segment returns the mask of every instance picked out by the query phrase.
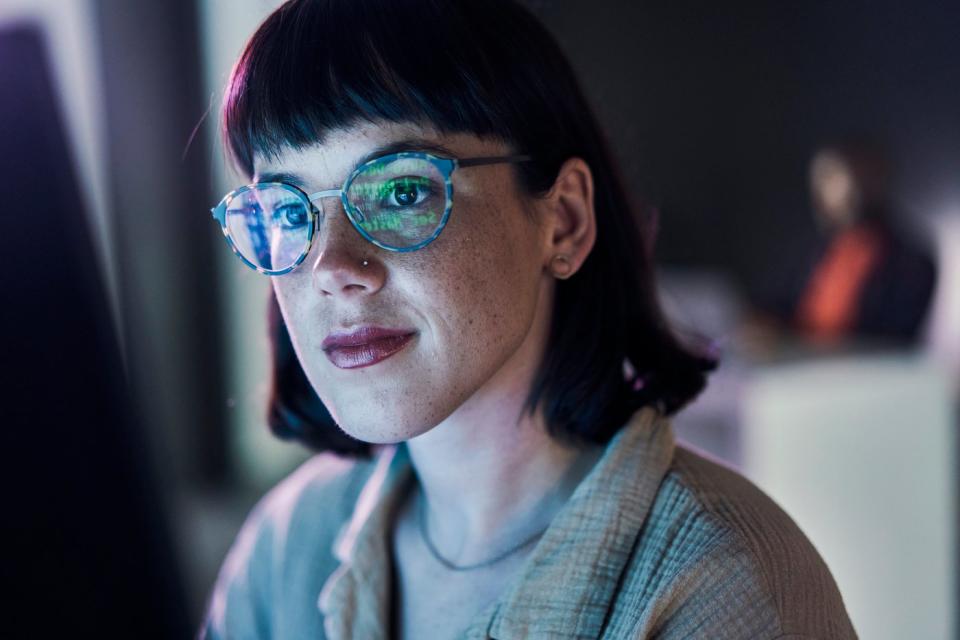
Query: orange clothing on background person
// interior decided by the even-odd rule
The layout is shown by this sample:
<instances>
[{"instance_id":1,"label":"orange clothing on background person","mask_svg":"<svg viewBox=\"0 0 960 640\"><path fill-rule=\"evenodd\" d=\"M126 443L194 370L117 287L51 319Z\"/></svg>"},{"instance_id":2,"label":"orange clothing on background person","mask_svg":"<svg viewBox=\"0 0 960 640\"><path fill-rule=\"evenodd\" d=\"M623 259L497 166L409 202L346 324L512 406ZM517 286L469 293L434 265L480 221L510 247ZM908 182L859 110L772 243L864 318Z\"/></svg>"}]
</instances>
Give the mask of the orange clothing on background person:
<instances>
[{"instance_id":1,"label":"orange clothing on background person","mask_svg":"<svg viewBox=\"0 0 960 640\"><path fill-rule=\"evenodd\" d=\"M877 232L863 225L857 225L841 232L833 238L825 254L814 268L797 308L796 322L801 330L816 341L835 342L855 328L862 295L868 278L877 265L882 253L882 240Z\"/></svg>"}]
</instances>

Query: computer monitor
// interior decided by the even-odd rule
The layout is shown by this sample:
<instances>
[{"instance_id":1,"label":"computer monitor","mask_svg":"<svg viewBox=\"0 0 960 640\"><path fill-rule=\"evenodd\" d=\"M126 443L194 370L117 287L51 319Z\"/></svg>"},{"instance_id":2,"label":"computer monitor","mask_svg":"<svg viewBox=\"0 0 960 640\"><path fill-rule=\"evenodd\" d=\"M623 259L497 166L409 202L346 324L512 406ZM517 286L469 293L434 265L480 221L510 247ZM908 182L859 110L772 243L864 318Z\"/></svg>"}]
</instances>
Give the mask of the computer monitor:
<instances>
[{"instance_id":1,"label":"computer monitor","mask_svg":"<svg viewBox=\"0 0 960 640\"><path fill-rule=\"evenodd\" d=\"M192 634L174 548L150 463L145 437L131 401L81 193L57 103L41 29L34 24L0 25L0 274L0 366L3 372L0 435L5 495L2 511L5 558L0 567L5 595L0 633L3 637L184 638Z\"/></svg>"}]
</instances>

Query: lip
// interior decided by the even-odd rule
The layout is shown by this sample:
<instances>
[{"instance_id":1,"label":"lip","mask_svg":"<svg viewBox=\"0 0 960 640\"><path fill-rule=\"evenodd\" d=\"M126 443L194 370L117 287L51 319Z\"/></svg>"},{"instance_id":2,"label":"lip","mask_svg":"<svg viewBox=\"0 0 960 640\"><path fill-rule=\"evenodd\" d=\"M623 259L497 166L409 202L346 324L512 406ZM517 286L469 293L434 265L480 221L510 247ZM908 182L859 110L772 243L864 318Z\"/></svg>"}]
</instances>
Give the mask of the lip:
<instances>
[{"instance_id":1,"label":"lip","mask_svg":"<svg viewBox=\"0 0 960 640\"><path fill-rule=\"evenodd\" d=\"M407 329L391 329L373 326L362 326L346 332L333 332L324 339L321 348L334 366L343 369L353 369L374 365L400 352L417 333Z\"/></svg>"}]
</instances>

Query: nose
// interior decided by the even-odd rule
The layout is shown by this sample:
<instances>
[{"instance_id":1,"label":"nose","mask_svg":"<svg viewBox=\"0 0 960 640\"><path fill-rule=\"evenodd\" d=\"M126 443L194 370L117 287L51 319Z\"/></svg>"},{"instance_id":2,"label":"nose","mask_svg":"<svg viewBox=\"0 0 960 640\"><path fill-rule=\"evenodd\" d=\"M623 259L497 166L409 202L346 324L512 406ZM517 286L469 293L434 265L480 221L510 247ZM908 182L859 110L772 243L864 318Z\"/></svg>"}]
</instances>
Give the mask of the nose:
<instances>
[{"instance_id":1,"label":"nose","mask_svg":"<svg viewBox=\"0 0 960 640\"><path fill-rule=\"evenodd\" d=\"M324 297L348 297L374 294L382 288L386 279L386 267L376 254L380 250L362 237L351 224L339 199L326 198L316 203L321 210L318 234L311 259L312 285Z\"/></svg>"}]
</instances>

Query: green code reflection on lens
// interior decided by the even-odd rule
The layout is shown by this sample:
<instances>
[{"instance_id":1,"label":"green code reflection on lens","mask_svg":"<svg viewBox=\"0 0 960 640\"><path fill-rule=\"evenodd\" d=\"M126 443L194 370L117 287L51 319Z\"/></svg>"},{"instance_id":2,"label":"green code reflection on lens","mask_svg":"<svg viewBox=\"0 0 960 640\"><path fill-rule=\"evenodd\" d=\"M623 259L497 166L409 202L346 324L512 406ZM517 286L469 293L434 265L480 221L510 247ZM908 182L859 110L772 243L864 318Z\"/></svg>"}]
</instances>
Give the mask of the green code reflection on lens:
<instances>
[{"instance_id":1,"label":"green code reflection on lens","mask_svg":"<svg viewBox=\"0 0 960 640\"><path fill-rule=\"evenodd\" d=\"M402 178L396 178L384 181L376 182L358 183L351 186L350 191L351 196L365 200L373 198L378 199L382 199L388 196L397 188L403 189L413 187L428 189L432 187L431 181L428 177L416 176L409 176Z\"/></svg>"},{"instance_id":2,"label":"green code reflection on lens","mask_svg":"<svg viewBox=\"0 0 960 640\"><path fill-rule=\"evenodd\" d=\"M360 223L364 230L369 233L373 233L379 231L398 231L406 228L410 228L420 226L431 226L436 225L439 217L435 212L428 212L412 215L391 212L389 213L384 212L379 214L374 217L366 219Z\"/></svg>"}]
</instances>

